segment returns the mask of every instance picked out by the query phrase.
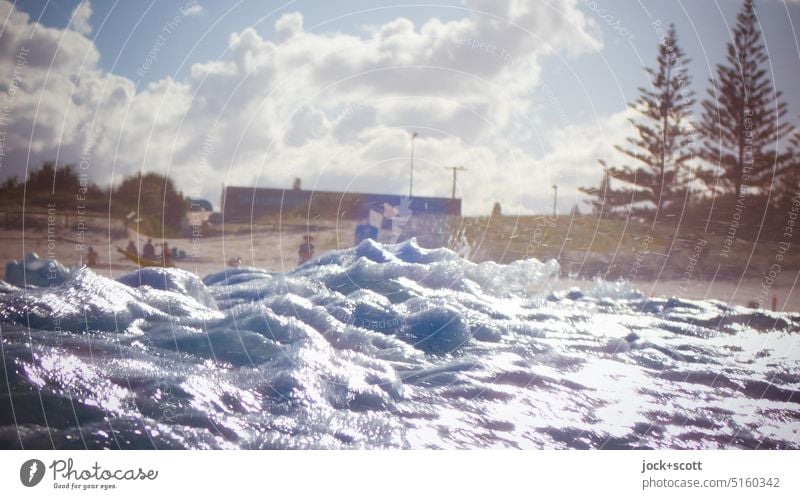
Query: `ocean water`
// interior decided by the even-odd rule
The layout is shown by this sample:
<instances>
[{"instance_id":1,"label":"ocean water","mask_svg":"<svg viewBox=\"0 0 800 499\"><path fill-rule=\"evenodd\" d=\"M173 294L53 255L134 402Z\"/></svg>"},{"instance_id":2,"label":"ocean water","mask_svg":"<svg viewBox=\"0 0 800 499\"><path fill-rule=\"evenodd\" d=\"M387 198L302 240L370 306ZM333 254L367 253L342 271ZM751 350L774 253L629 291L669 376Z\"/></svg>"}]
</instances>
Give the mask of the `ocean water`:
<instances>
[{"instance_id":1,"label":"ocean water","mask_svg":"<svg viewBox=\"0 0 800 499\"><path fill-rule=\"evenodd\" d=\"M0 285L0 329L3 364L0 373L0 448L282 448L607 448L796 448L800 447L800 316L727 306L720 302L647 297L621 283L599 283L589 292L532 293L531 288L559 271L557 262L520 261L507 265L469 263L447 249L425 250L410 242L389 246L367 241L356 248L330 253L284 275L247 267L201 277L179 269L144 269L113 281L82 268L61 284L37 289Z\"/></svg>"}]
</instances>

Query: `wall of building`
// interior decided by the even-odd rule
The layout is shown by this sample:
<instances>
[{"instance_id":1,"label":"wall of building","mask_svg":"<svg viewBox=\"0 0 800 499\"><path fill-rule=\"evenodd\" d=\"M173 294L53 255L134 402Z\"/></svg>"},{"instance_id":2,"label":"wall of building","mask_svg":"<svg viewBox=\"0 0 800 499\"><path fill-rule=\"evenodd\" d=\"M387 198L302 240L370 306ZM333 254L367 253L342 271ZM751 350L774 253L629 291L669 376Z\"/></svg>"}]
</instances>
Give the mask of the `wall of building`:
<instances>
[{"instance_id":1,"label":"wall of building","mask_svg":"<svg viewBox=\"0 0 800 499\"><path fill-rule=\"evenodd\" d=\"M350 219L357 220L367 216L369 208L382 212L384 203L394 206L400 206L404 196L394 195L346 192L316 191L228 186L224 191L221 209L225 222L245 222L256 221L260 218L277 216L310 219ZM412 197L408 207L414 215L430 214L460 216L461 212L461 199L427 197Z\"/></svg>"}]
</instances>

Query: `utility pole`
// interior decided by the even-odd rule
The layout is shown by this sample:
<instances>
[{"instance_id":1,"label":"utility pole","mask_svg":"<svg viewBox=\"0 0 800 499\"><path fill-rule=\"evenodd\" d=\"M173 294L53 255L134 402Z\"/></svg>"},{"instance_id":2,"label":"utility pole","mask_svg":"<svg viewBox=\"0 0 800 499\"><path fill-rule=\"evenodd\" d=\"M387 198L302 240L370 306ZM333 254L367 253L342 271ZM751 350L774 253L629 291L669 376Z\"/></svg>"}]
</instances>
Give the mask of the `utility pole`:
<instances>
[{"instance_id":1,"label":"utility pole","mask_svg":"<svg viewBox=\"0 0 800 499\"><path fill-rule=\"evenodd\" d=\"M410 171L410 177L409 194L409 198L411 198L413 194L413 179L414 157L414 141L418 135L416 131L411 134L411 148Z\"/></svg>"},{"instance_id":2,"label":"utility pole","mask_svg":"<svg viewBox=\"0 0 800 499\"><path fill-rule=\"evenodd\" d=\"M557 190L558 188L556 184L552 185L554 191L553 208L553 218L557 217Z\"/></svg>"},{"instance_id":3,"label":"utility pole","mask_svg":"<svg viewBox=\"0 0 800 499\"><path fill-rule=\"evenodd\" d=\"M457 176L457 172L460 171L467 171L467 169L460 165L459 166L455 166L445 167L444 168L452 170L453 174L452 194L451 199L455 199L456 188Z\"/></svg>"}]
</instances>

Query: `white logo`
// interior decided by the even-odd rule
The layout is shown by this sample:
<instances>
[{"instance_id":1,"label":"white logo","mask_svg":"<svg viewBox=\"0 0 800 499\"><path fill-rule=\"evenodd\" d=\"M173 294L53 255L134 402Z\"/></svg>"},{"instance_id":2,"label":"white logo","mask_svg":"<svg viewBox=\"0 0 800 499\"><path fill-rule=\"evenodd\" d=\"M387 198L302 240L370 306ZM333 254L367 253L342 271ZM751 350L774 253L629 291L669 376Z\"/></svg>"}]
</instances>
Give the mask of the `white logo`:
<instances>
[{"instance_id":1,"label":"white logo","mask_svg":"<svg viewBox=\"0 0 800 499\"><path fill-rule=\"evenodd\" d=\"M35 459L31 459L24 462L20 469L20 479L23 485L27 487L33 487L40 483L45 473L45 466L42 461Z\"/></svg>"}]
</instances>

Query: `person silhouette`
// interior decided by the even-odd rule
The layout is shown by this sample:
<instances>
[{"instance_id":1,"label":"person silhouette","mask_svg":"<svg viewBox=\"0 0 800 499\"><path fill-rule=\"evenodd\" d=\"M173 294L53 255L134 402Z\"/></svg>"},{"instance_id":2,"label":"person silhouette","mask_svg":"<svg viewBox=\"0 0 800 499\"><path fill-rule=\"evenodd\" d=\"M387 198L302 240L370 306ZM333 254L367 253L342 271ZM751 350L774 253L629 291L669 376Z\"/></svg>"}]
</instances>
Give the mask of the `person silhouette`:
<instances>
[{"instance_id":1,"label":"person silhouette","mask_svg":"<svg viewBox=\"0 0 800 499\"><path fill-rule=\"evenodd\" d=\"M363 240L368 239L377 240L379 232L377 227L371 225L368 217L364 217L356 227L355 226L354 242L356 246L360 244Z\"/></svg>"},{"instance_id":2,"label":"person silhouette","mask_svg":"<svg viewBox=\"0 0 800 499\"><path fill-rule=\"evenodd\" d=\"M94 267L98 265L99 261L99 256L97 252L90 246L87 253L86 258L87 266Z\"/></svg>"},{"instance_id":3,"label":"person silhouette","mask_svg":"<svg viewBox=\"0 0 800 499\"><path fill-rule=\"evenodd\" d=\"M126 249L126 252L133 255L138 255L138 251L137 247L134 242L131 239Z\"/></svg>"},{"instance_id":4,"label":"person silhouette","mask_svg":"<svg viewBox=\"0 0 800 499\"><path fill-rule=\"evenodd\" d=\"M313 237L309 235L303 236L304 242L300 246L298 250L299 258L299 264L302 264L310 260L313 256L314 250L314 245L310 243L313 239Z\"/></svg>"},{"instance_id":5,"label":"person silhouette","mask_svg":"<svg viewBox=\"0 0 800 499\"><path fill-rule=\"evenodd\" d=\"M143 248L142 255L143 258L152 260L156 259L155 248L153 244L151 239L148 239L146 243Z\"/></svg>"},{"instance_id":6,"label":"person silhouette","mask_svg":"<svg viewBox=\"0 0 800 499\"><path fill-rule=\"evenodd\" d=\"M162 245L162 257L164 266L171 266L171 258L172 256L167 242L165 241Z\"/></svg>"}]
</instances>

